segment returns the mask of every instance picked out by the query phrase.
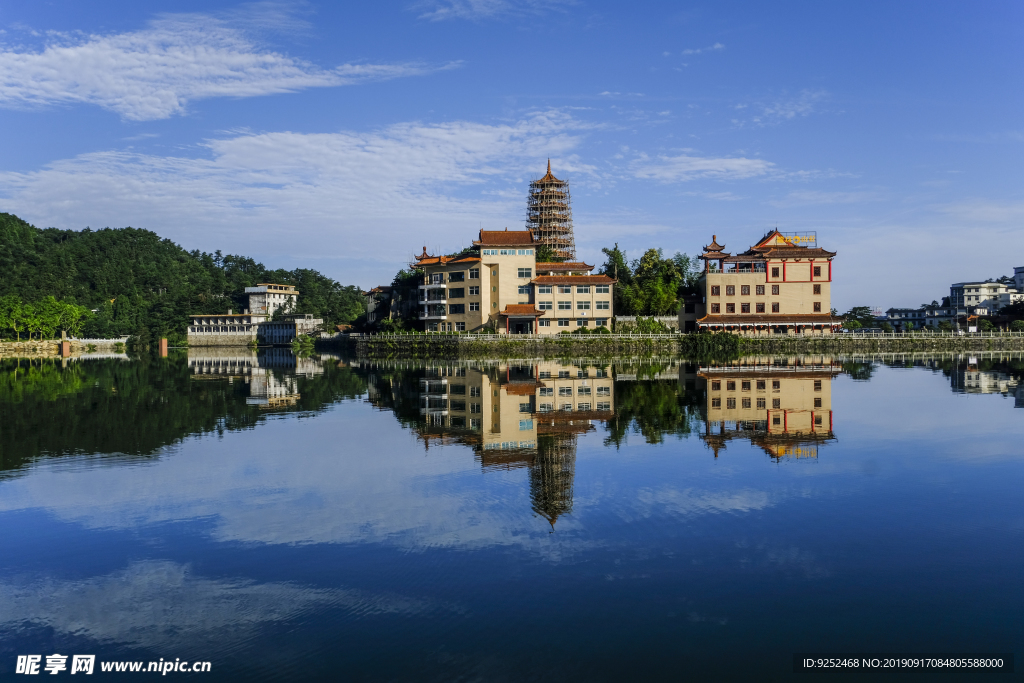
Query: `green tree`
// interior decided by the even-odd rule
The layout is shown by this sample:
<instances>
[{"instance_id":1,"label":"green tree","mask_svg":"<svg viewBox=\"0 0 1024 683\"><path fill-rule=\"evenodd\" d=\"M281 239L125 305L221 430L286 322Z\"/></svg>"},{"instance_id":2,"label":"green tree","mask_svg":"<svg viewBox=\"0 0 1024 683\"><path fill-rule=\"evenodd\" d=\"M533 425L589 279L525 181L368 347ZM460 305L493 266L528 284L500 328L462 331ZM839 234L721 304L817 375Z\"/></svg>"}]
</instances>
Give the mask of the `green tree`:
<instances>
[{"instance_id":1,"label":"green tree","mask_svg":"<svg viewBox=\"0 0 1024 683\"><path fill-rule=\"evenodd\" d=\"M988 319L982 318L979 322L978 327L979 331L988 332L995 330L996 326Z\"/></svg>"},{"instance_id":2,"label":"green tree","mask_svg":"<svg viewBox=\"0 0 1024 683\"><path fill-rule=\"evenodd\" d=\"M856 321L860 323L860 327L872 327L874 324L874 317L869 306L854 306L842 316L848 321Z\"/></svg>"},{"instance_id":3,"label":"green tree","mask_svg":"<svg viewBox=\"0 0 1024 683\"><path fill-rule=\"evenodd\" d=\"M546 263L559 263L566 260L556 255L555 250L550 245L542 244L536 250L536 261Z\"/></svg>"},{"instance_id":4,"label":"green tree","mask_svg":"<svg viewBox=\"0 0 1024 683\"><path fill-rule=\"evenodd\" d=\"M1010 323L1010 330L1020 332L1024 332L1024 320L1015 320Z\"/></svg>"}]
</instances>

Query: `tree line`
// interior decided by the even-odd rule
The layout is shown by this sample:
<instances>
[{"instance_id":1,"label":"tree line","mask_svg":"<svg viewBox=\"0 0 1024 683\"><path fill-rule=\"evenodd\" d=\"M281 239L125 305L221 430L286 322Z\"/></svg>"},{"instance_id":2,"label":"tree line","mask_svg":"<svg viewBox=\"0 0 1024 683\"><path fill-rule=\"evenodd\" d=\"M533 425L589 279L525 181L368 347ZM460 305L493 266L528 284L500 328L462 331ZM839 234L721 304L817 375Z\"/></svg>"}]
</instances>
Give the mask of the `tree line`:
<instances>
[{"instance_id":1,"label":"tree line","mask_svg":"<svg viewBox=\"0 0 1024 683\"><path fill-rule=\"evenodd\" d=\"M25 302L17 295L9 294L0 298L0 333L13 333L16 340L20 341L23 333L27 335L29 340L36 339L52 338L62 331L72 336L80 335L84 324L92 314L89 309L70 302L56 300L52 295L35 302Z\"/></svg>"},{"instance_id":2,"label":"tree line","mask_svg":"<svg viewBox=\"0 0 1024 683\"><path fill-rule=\"evenodd\" d=\"M39 229L11 214L0 213L0 269L6 276L0 280L0 297L15 296L26 306L46 308L48 299L86 309L92 314L79 317L76 336L107 338L134 334L143 344L161 336L184 341L189 314L223 313L232 308L239 312L249 305L243 288L264 282L295 285L300 294L295 312L323 318L327 326L352 322L363 312L364 306L359 287L343 285L313 269L270 269L246 256L189 251L151 231L131 228L71 231L52 228ZM8 325L0 333L13 338L21 334ZM45 327L31 333L47 335Z\"/></svg>"}]
</instances>

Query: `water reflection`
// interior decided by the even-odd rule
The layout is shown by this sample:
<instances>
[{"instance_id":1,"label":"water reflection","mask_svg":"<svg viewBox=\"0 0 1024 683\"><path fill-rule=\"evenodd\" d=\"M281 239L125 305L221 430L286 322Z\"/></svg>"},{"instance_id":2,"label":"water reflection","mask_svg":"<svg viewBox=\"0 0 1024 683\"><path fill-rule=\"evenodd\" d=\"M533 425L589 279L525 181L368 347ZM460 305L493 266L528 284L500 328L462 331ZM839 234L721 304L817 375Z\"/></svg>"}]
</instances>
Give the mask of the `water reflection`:
<instances>
[{"instance_id":1,"label":"water reflection","mask_svg":"<svg viewBox=\"0 0 1024 683\"><path fill-rule=\"evenodd\" d=\"M426 449L432 444L459 443L470 445L483 470L528 468L532 509L554 526L559 516L571 513L578 436L596 430L595 423L603 423L615 417L614 388L611 365L537 360L482 365L470 363L428 364L408 372L390 372L388 365L366 365L369 400L377 406L402 411L398 395L408 400L415 386L418 417L412 426Z\"/></svg>"},{"instance_id":2,"label":"water reflection","mask_svg":"<svg viewBox=\"0 0 1024 683\"><path fill-rule=\"evenodd\" d=\"M701 438L714 452L716 459L729 441L739 439L748 441L764 450L771 458L817 458L819 446L837 440L833 431L832 380L843 371L842 364L830 357L774 358L767 357L748 357L728 365L699 367L693 378L706 396L703 414L704 429Z\"/></svg>"}]
</instances>

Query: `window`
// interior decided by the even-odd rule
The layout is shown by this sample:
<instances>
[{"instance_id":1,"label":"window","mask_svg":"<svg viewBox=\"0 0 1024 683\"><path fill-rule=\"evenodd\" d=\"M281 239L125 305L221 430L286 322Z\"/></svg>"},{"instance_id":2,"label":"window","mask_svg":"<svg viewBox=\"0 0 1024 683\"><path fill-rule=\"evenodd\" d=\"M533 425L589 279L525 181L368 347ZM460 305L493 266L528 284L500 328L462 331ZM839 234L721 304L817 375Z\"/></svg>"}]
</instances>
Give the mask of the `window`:
<instances>
[{"instance_id":1,"label":"window","mask_svg":"<svg viewBox=\"0 0 1024 683\"><path fill-rule=\"evenodd\" d=\"M470 302L469 305L469 310L472 311L479 311L480 309L480 302Z\"/></svg>"},{"instance_id":2,"label":"window","mask_svg":"<svg viewBox=\"0 0 1024 683\"><path fill-rule=\"evenodd\" d=\"M498 274L498 273L497 269L492 269L491 271L491 275L496 277Z\"/></svg>"},{"instance_id":3,"label":"window","mask_svg":"<svg viewBox=\"0 0 1024 683\"><path fill-rule=\"evenodd\" d=\"M820 313L822 309L821 308L821 302L813 302L813 311L817 313Z\"/></svg>"},{"instance_id":4,"label":"window","mask_svg":"<svg viewBox=\"0 0 1024 683\"><path fill-rule=\"evenodd\" d=\"M779 398L774 398L773 401L773 409L780 409L781 407L781 399Z\"/></svg>"},{"instance_id":5,"label":"window","mask_svg":"<svg viewBox=\"0 0 1024 683\"><path fill-rule=\"evenodd\" d=\"M517 278L532 278L532 268L517 268Z\"/></svg>"},{"instance_id":6,"label":"window","mask_svg":"<svg viewBox=\"0 0 1024 683\"><path fill-rule=\"evenodd\" d=\"M465 298L465 288L452 288L448 290L448 298Z\"/></svg>"},{"instance_id":7,"label":"window","mask_svg":"<svg viewBox=\"0 0 1024 683\"><path fill-rule=\"evenodd\" d=\"M772 313L779 313L780 311L780 304L777 302L773 302L772 305Z\"/></svg>"},{"instance_id":8,"label":"window","mask_svg":"<svg viewBox=\"0 0 1024 683\"><path fill-rule=\"evenodd\" d=\"M580 318L582 319L577 319L576 323L577 327L587 327L588 325L588 320L585 318Z\"/></svg>"},{"instance_id":9,"label":"window","mask_svg":"<svg viewBox=\"0 0 1024 683\"><path fill-rule=\"evenodd\" d=\"M530 285L518 285L518 294L523 295L530 295Z\"/></svg>"},{"instance_id":10,"label":"window","mask_svg":"<svg viewBox=\"0 0 1024 683\"><path fill-rule=\"evenodd\" d=\"M577 407L577 411L590 411L591 409L591 405L588 401L584 403L579 403Z\"/></svg>"},{"instance_id":11,"label":"window","mask_svg":"<svg viewBox=\"0 0 1024 683\"><path fill-rule=\"evenodd\" d=\"M477 386L471 386L468 394L472 397L479 397L481 394L481 388Z\"/></svg>"},{"instance_id":12,"label":"window","mask_svg":"<svg viewBox=\"0 0 1024 683\"><path fill-rule=\"evenodd\" d=\"M780 276L779 270L781 270L777 267L772 267L771 272L772 270L771 277L776 278Z\"/></svg>"},{"instance_id":13,"label":"window","mask_svg":"<svg viewBox=\"0 0 1024 683\"><path fill-rule=\"evenodd\" d=\"M771 295L778 296L780 292L780 286L778 285L772 285Z\"/></svg>"},{"instance_id":14,"label":"window","mask_svg":"<svg viewBox=\"0 0 1024 683\"><path fill-rule=\"evenodd\" d=\"M591 306L591 301L577 301L576 306L577 310L590 310Z\"/></svg>"},{"instance_id":15,"label":"window","mask_svg":"<svg viewBox=\"0 0 1024 683\"><path fill-rule=\"evenodd\" d=\"M480 275L480 271L477 267L477 269L470 269L469 272L469 279L479 279Z\"/></svg>"},{"instance_id":16,"label":"window","mask_svg":"<svg viewBox=\"0 0 1024 683\"><path fill-rule=\"evenodd\" d=\"M814 420L815 426L822 426L823 422L822 416L820 415L816 415Z\"/></svg>"},{"instance_id":17,"label":"window","mask_svg":"<svg viewBox=\"0 0 1024 683\"><path fill-rule=\"evenodd\" d=\"M815 398L814 401L814 407L817 408L821 408L822 406L822 399L820 398Z\"/></svg>"},{"instance_id":18,"label":"window","mask_svg":"<svg viewBox=\"0 0 1024 683\"><path fill-rule=\"evenodd\" d=\"M781 389L781 384L780 380L773 380L772 383L772 387L773 391L777 391Z\"/></svg>"},{"instance_id":19,"label":"window","mask_svg":"<svg viewBox=\"0 0 1024 683\"><path fill-rule=\"evenodd\" d=\"M736 399L734 398L727 398L726 401L726 408L729 409L735 409L736 407Z\"/></svg>"},{"instance_id":20,"label":"window","mask_svg":"<svg viewBox=\"0 0 1024 683\"><path fill-rule=\"evenodd\" d=\"M607 319L605 318L595 318L594 322L596 327L607 327Z\"/></svg>"},{"instance_id":21,"label":"window","mask_svg":"<svg viewBox=\"0 0 1024 683\"><path fill-rule=\"evenodd\" d=\"M713 398L712 397L711 404L712 408L720 408L721 406L721 399L717 397Z\"/></svg>"},{"instance_id":22,"label":"window","mask_svg":"<svg viewBox=\"0 0 1024 683\"><path fill-rule=\"evenodd\" d=\"M572 301L558 301L558 310L571 310L572 306Z\"/></svg>"},{"instance_id":23,"label":"window","mask_svg":"<svg viewBox=\"0 0 1024 683\"><path fill-rule=\"evenodd\" d=\"M766 407L766 399L764 398L757 398L756 401L756 405L757 409L765 409Z\"/></svg>"},{"instance_id":24,"label":"window","mask_svg":"<svg viewBox=\"0 0 1024 683\"><path fill-rule=\"evenodd\" d=\"M741 390L746 391L750 391L751 389L751 382L748 380L741 382Z\"/></svg>"},{"instance_id":25,"label":"window","mask_svg":"<svg viewBox=\"0 0 1024 683\"><path fill-rule=\"evenodd\" d=\"M712 391L719 391L721 388L721 382L717 380L712 380L711 385Z\"/></svg>"},{"instance_id":26,"label":"window","mask_svg":"<svg viewBox=\"0 0 1024 683\"><path fill-rule=\"evenodd\" d=\"M459 331L464 332L466 329L466 323L464 322L456 322L455 325L455 331Z\"/></svg>"},{"instance_id":27,"label":"window","mask_svg":"<svg viewBox=\"0 0 1024 683\"><path fill-rule=\"evenodd\" d=\"M559 393L558 395L563 397L568 396L572 396L572 387L559 387Z\"/></svg>"},{"instance_id":28,"label":"window","mask_svg":"<svg viewBox=\"0 0 1024 683\"><path fill-rule=\"evenodd\" d=\"M716 303L712 303L711 306L711 313L715 314L720 313L720 304Z\"/></svg>"},{"instance_id":29,"label":"window","mask_svg":"<svg viewBox=\"0 0 1024 683\"><path fill-rule=\"evenodd\" d=\"M814 386L813 384L814 391L819 392L822 390L822 381L820 380L814 380Z\"/></svg>"},{"instance_id":30,"label":"window","mask_svg":"<svg viewBox=\"0 0 1024 683\"><path fill-rule=\"evenodd\" d=\"M528 431L533 429L533 420L519 420L519 431Z\"/></svg>"},{"instance_id":31,"label":"window","mask_svg":"<svg viewBox=\"0 0 1024 683\"><path fill-rule=\"evenodd\" d=\"M596 405L596 409L599 411L610 411L610 402L598 402Z\"/></svg>"},{"instance_id":32,"label":"window","mask_svg":"<svg viewBox=\"0 0 1024 683\"><path fill-rule=\"evenodd\" d=\"M727 285L726 288L726 296L734 296L735 294L735 286L733 285Z\"/></svg>"},{"instance_id":33,"label":"window","mask_svg":"<svg viewBox=\"0 0 1024 683\"><path fill-rule=\"evenodd\" d=\"M466 409L466 405L465 401L461 401L451 400L450 403L450 410L464 412Z\"/></svg>"},{"instance_id":34,"label":"window","mask_svg":"<svg viewBox=\"0 0 1024 683\"><path fill-rule=\"evenodd\" d=\"M755 312L758 313L765 313L765 303L761 302L755 304Z\"/></svg>"},{"instance_id":35,"label":"window","mask_svg":"<svg viewBox=\"0 0 1024 683\"><path fill-rule=\"evenodd\" d=\"M610 301L597 301L594 307L598 310L610 310Z\"/></svg>"},{"instance_id":36,"label":"window","mask_svg":"<svg viewBox=\"0 0 1024 683\"><path fill-rule=\"evenodd\" d=\"M553 302L549 301L539 301L538 304L538 310L552 310Z\"/></svg>"},{"instance_id":37,"label":"window","mask_svg":"<svg viewBox=\"0 0 1024 683\"><path fill-rule=\"evenodd\" d=\"M561 327L568 327L569 325L569 320L567 319L558 319L558 326Z\"/></svg>"},{"instance_id":38,"label":"window","mask_svg":"<svg viewBox=\"0 0 1024 683\"><path fill-rule=\"evenodd\" d=\"M711 287L711 296L719 296L720 294L720 286L715 285Z\"/></svg>"},{"instance_id":39,"label":"window","mask_svg":"<svg viewBox=\"0 0 1024 683\"><path fill-rule=\"evenodd\" d=\"M742 398L741 401L741 407L745 409L750 409L751 407L751 399L749 398Z\"/></svg>"},{"instance_id":40,"label":"window","mask_svg":"<svg viewBox=\"0 0 1024 683\"><path fill-rule=\"evenodd\" d=\"M610 396L611 387L607 386L597 387L597 392L596 392L598 396Z\"/></svg>"},{"instance_id":41,"label":"window","mask_svg":"<svg viewBox=\"0 0 1024 683\"><path fill-rule=\"evenodd\" d=\"M764 380L757 380L756 385L756 389L759 391L764 391L766 388L766 381Z\"/></svg>"},{"instance_id":42,"label":"window","mask_svg":"<svg viewBox=\"0 0 1024 683\"><path fill-rule=\"evenodd\" d=\"M538 407L540 412L551 412L553 409L553 403L541 403Z\"/></svg>"},{"instance_id":43,"label":"window","mask_svg":"<svg viewBox=\"0 0 1024 683\"><path fill-rule=\"evenodd\" d=\"M497 289L496 286L492 286L492 293L496 293Z\"/></svg>"},{"instance_id":44,"label":"window","mask_svg":"<svg viewBox=\"0 0 1024 683\"><path fill-rule=\"evenodd\" d=\"M579 386L576 394L581 395L590 396L592 393L592 387L588 386Z\"/></svg>"},{"instance_id":45,"label":"window","mask_svg":"<svg viewBox=\"0 0 1024 683\"><path fill-rule=\"evenodd\" d=\"M729 314L735 313L735 304L733 303L727 303L726 306L726 313L731 313Z\"/></svg>"},{"instance_id":46,"label":"window","mask_svg":"<svg viewBox=\"0 0 1024 683\"><path fill-rule=\"evenodd\" d=\"M763 285L757 285L755 288L755 294L759 296L763 296L765 293L765 286Z\"/></svg>"},{"instance_id":47,"label":"window","mask_svg":"<svg viewBox=\"0 0 1024 683\"><path fill-rule=\"evenodd\" d=\"M577 286L577 294L590 294L590 286Z\"/></svg>"},{"instance_id":48,"label":"window","mask_svg":"<svg viewBox=\"0 0 1024 683\"><path fill-rule=\"evenodd\" d=\"M469 289L469 295L472 296L479 296L480 292L480 287L478 286L470 286Z\"/></svg>"},{"instance_id":49,"label":"window","mask_svg":"<svg viewBox=\"0 0 1024 683\"><path fill-rule=\"evenodd\" d=\"M463 282L465 278L465 272L453 272L449 274L449 279L448 277L449 282Z\"/></svg>"},{"instance_id":50,"label":"window","mask_svg":"<svg viewBox=\"0 0 1024 683\"><path fill-rule=\"evenodd\" d=\"M745 296L749 296L750 294L750 286L748 285L741 285L741 295Z\"/></svg>"},{"instance_id":51,"label":"window","mask_svg":"<svg viewBox=\"0 0 1024 683\"><path fill-rule=\"evenodd\" d=\"M539 326L544 327L548 327L552 324L550 319L539 319L538 322Z\"/></svg>"},{"instance_id":52,"label":"window","mask_svg":"<svg viewBox=\"0 0 1024 683\"><path fill-rule=\"evenodd\" d=\"M727 381L726 384L726 389L729 391L735 391L736 389L736 385L735 381Z\"/></svg>"},{"instance_id":53,"label":"window","mask_svg":"<svg viewBox=\"0 0 1024 683\"><path fill-rule=\"evenodd\" d=\"M543 397L548 396L553 396L553 387L540 387L539 390L539 396Z\"/></svg>"},{"instance_id":54,"label":"window","mask_svg":"<svg viewBox=\"0 0 1024 683\"><path fill-rule=\"evenodd\" d=\"M461 314L465 314L465 304L450 304L449 307L449 314L454 315Z\"/></svg>"},{"instance_id":55,"label":"window","mask_svg":"<svg viewBox=\"0 0 1024 683\"><path fill-rule=\"evenodd\" d=\"M595 288L595 293L600 294L606 294L610 293L610 285L597 285Z\"/></svg>"},{"instance_id":56,"label":"window","mask_svg":"<svg viewBox=\"0 0 1024 683\"><path fill-rule=\"evenodd\" d=\"M817 284L813 285L813 294L816 295L820 295L821 293L821 286L820 284Z\"/></svg>"},{"instance_id":57,"label":"window","mask_svg":"<svg viewBox=\"0 0 1024 683\"><path fill-rule=\"evenodd\" d=\"M479 414L481 411L481 404L477 403L470 403L470 413Z\"/></svg>"},{"instance_id":58,"label":"window","mask_svg":"<svg viewBox=\"0 0 1024 683\"><path fill-rule=\"evenodd\" d=\"M813 276L816 277L821 277L821 267L819 266L814 266L813 269Z\"/></svg>"},{"instance_id":59,"label":"window","mask_svg":"<svg viewBox=\"0 0 1024 683\"><path fill-rule=\"evenodd\" d=\"M750 304L748 303L741 303L741 313L750 313Z\"/></svg>"},{"instance_id":60,"label":"window","mask_svg":"<svg viewBox=\"0 0 1024 683\"><path fill-rule=\"evenodd\" d=\"M552 289L551 285L539 285L536 291L540 294L552 294Z\"/></svg>"},{"instance_id":61,"label":"window","mask_svg":"<svg viewBox=\"0 0 1024 683\"><path fill-rule=\"evenodd\" d=\"M562 370L558 372L558 378L561 379L569 378L569 371L566 370Z\"/></svg>"},{"instance_id":62,"label":"window","mask_svg":"<svg viewBox=\"0 0 1024 683\"><path fill-rule=\"evenodd\" d=\"M527 413L531 412L531 405L528 401L524 403L519 403L519 413Z\"/></svg>"},{"instance_id":63,"label":"window","mask_svg":"<svg viewBox=\"0 0 1024 683\"><path fill-rule=\"evenodd\" d=\"M775 425L781 425L781 417L779 416L773 416L773 420L772 424Z\"/></svg>"},{"instance_id":64,"label":"window","mask_svg":"<svg viewBox=\"0 0 1024 683\"><path fill-rule=\"evenodd\" d=\"M563 294L571 294L573 288L569 285L558 285L558 293Z\"/></svg>"}]
</instances>

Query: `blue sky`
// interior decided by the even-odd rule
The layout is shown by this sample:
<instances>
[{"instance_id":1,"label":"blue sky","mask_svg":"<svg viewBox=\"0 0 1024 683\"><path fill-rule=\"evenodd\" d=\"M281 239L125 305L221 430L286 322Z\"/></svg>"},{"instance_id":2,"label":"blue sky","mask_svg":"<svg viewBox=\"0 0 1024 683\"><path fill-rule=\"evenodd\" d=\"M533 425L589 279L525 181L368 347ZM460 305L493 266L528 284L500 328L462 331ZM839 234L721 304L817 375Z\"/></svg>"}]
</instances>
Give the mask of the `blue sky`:
<instances>
[{"instance_id":1,"label":"blue sky","mask_svg":"<svg viewBox=\"0 0 1024 683\"><path fill-rule=\"evenodd\" d=\"M767 230L817 231L820 246L837 251L832 305L911 306L947 295L950 282L1003 275L1024 264L1024 62L1024 4L1014 2L786 3L737 2L635 3L486 0L431 0L385 3L74 2L0 3L0 207L40 226L149 228L190 248L251 255L271 267L311 266L347 284L382 285L425 244L431 252L457 250L483 228L522 228L528 181L542 174L550 156L555 174L571 180L578 253L592 264L604 262L599 248L618 242L633 257L652 246L695 254L716 233L731 251L745 249Z\"/></svg>"}]
</instances>

